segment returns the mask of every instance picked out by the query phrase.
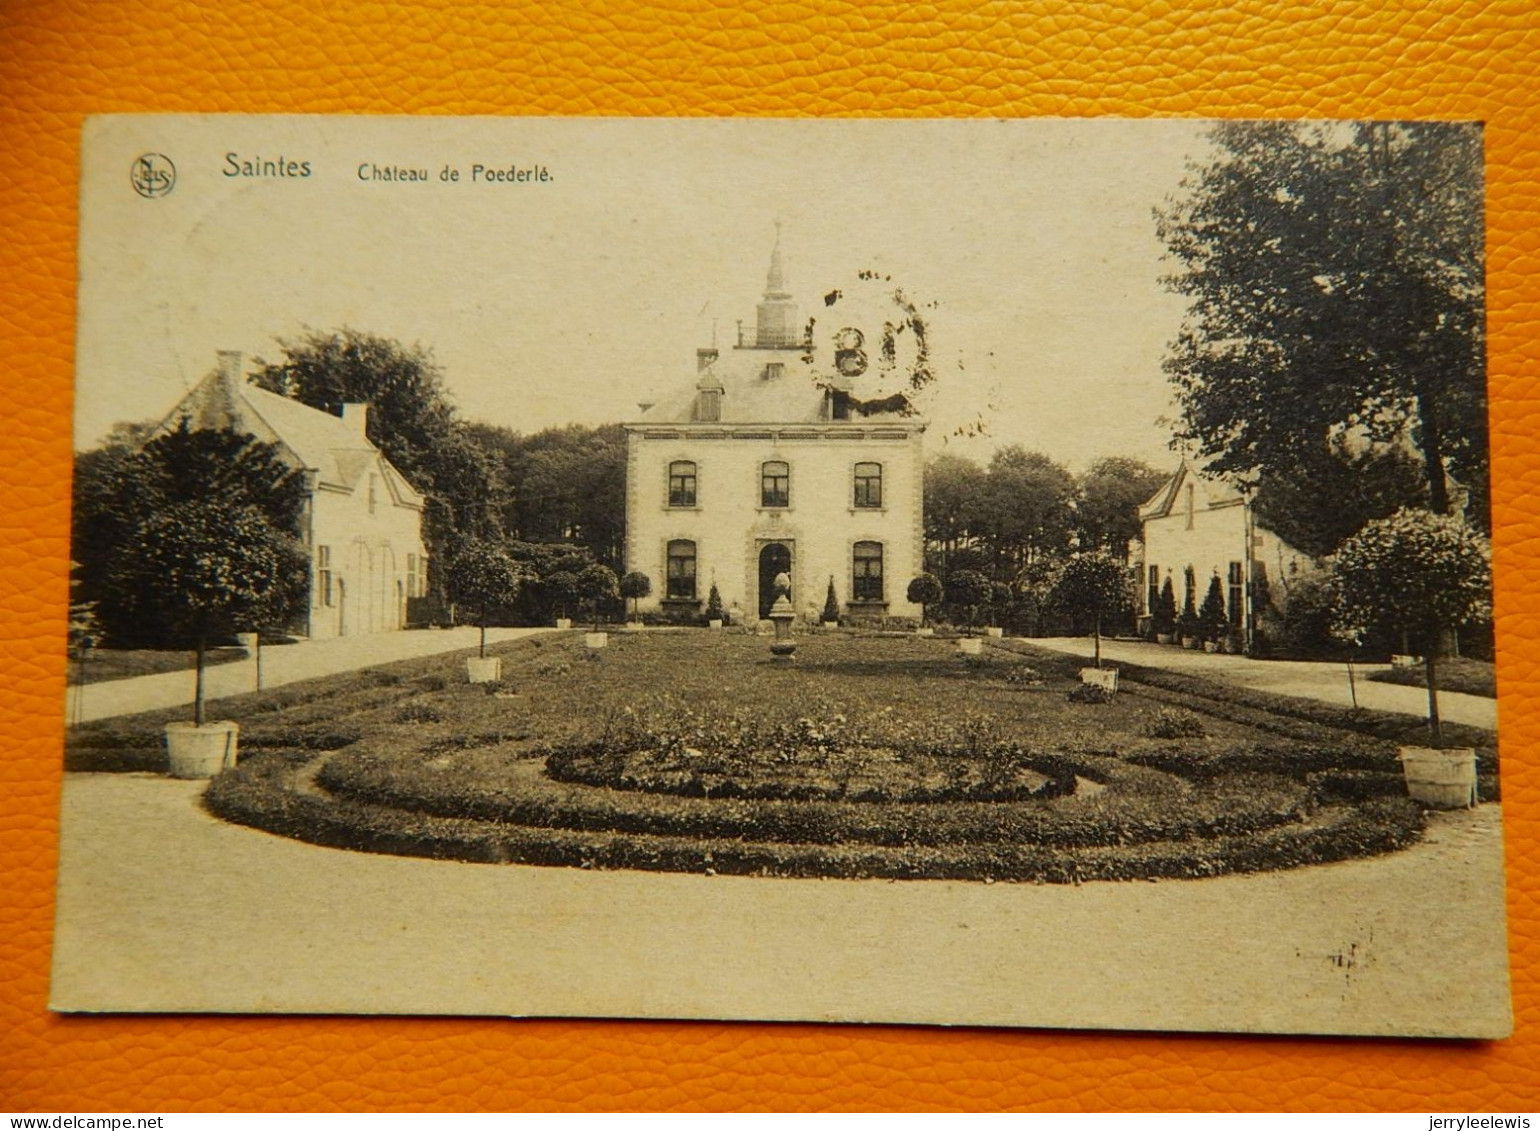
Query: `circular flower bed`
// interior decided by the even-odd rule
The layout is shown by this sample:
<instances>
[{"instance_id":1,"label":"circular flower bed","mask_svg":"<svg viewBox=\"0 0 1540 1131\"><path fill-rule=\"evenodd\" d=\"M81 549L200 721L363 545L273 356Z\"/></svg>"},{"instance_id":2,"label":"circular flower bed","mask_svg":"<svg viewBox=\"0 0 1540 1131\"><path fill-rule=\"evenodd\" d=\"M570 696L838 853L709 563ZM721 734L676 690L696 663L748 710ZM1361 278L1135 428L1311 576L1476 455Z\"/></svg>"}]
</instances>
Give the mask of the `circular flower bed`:
<instances>
[{"instance_id":1,"label":"circular flower bed","mask_svg":"<svg viewBox=\"0 0 1540 1131\"><path fill-rule=\"evenodd\" d=\"M608 788L691 797L805 801L843 800L861 803L970 801L1013 802L1071 796L1077 789L1076 766L1062 757L1031 753L1005 744L972 751L938 748L829 744L809 721L798 725L810 732L806 743L789 742L778 747L727 750L695 747L679 743L618 749L599 743L554 748L547 752L546 773L555 780Z\"/></svg>"}]
</instances>

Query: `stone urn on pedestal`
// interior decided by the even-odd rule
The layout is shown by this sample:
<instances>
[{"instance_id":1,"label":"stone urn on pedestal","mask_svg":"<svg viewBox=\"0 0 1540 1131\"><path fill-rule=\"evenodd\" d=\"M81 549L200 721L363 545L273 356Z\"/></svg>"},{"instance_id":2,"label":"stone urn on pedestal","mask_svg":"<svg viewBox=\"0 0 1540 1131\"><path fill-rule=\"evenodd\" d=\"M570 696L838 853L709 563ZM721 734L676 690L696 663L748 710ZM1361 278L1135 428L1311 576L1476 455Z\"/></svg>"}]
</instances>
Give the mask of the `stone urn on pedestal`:
<instances>
[{"instance_id":1,"label":"stone urn on pedestal","mask_svg":"<svg viewBox=\"0 0 1540 1131\"><path fill-rule=\"evenodd\" d=\"M790 638L790 626L796 616L790 599L790 577L784 572L776 576L773 583L775 599L767 615L774 625L775 637L769 648L774 660L780 662L789 662L793 659L797 646Z\"/></svg>"}]
</instances>

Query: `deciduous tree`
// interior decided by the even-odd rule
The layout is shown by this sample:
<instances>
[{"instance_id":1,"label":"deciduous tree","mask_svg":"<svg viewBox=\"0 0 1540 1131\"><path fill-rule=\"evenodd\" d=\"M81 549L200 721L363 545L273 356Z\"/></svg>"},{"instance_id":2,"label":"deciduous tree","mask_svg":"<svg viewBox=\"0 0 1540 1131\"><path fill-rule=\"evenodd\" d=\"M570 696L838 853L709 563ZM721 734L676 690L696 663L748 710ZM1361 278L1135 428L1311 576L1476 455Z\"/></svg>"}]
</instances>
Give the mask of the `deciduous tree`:
<instances>
[{"instance_id":1,"label":"deciduous tree","mask_svg":"<svg viewBox=\"0 0 1540 1131\"><path fill-rule=\"evenodd\" d=\"M501 535L504 488L498 465L459 418L444 388L443 374L428 350L357 330L346 329L330 332L311 331L296 339L279 341L282 359L264 365L253 379L260 386L338 416L346 403L368 403L367 436L427 500L423 535L429 552L431 586L446 585L438 565L452 562L466 541L495 539Z\"/></svg>"},{"instance_id":2,"label":"deciduous tree","mask_svg":"<svg viewBox=\"0 0 1540 1131\"><path fill-rule=\"evenodd\" d=\"M121 592L132 594L133 614L141 621L163 625L179 637L191 640L196 654L195 723L204 724L204 657L207 646L220 636L270 625L283 611L286 583L305 572L309 560L297 542L274 527L268 516L251 502L217 498L182 498L149 516L121 548L112 575Z\"/></svg>"},{"instance_id":3,"label":"deciduous tree","mask_svg":"<svg viewBox=\"0 0 1540 1131\"><path fill-rule=\"evenodd\" d=\"M1095 666L1101 668L1101 637L1104 617L1128 610L1131 604L1130 579L1127 567L1122 561L1103 551L1080 553L1070 557L1059 574L1054 591L1055 602L1074 616L1091 619L1093 625Z\"/></svg>"},{"instance_id":4,"label":"deciduous tree","mask_svg":"<svg viewBox=\"0 0 1540 1131\"><path fill-rule=\"evenodd\" d=\"M1451 511L1450 472L1471 490L1473 520L1485 525L1487 466L1485 395L1481 128L1474 124L1369 122L1352 125L1228 121L1213 128L1213 158L1193 169L1179 197L1157 212L1157 229L1176 267L1167 284L1190 300L1189 313L1164 363L1181 405L1178 438L1193 442L1211 471L1253 479L1259 474L1302 480L1321 469L1316 461L1343 435L1378 446L1412 444L1420 454L1430 506L1439 514Z\"/></svg>"},{"instance_id":5,"label":"deciduous tree","mask_svg":"<svg viewBox=\"0 0 1540 1131\"><path fill-rule=\"evenodd\" d=\"M1077 479L1074 521L1081 551L1103 550L1120 559L1126 560L1130 543L1142 539L1142 525L1138 516L1138 508L1149 500L1169 476L1138 460L1126 457L1108 457L1095 462Z\"/></svg>"},{"instance_id":6,"label":"deciduous tree","mask_svg":"<svg viewBox=\"0 0 1540 1131\"><path fill-rule=\"evenodd\" d=\"M1490 547L1485 538L1457 518L1407 508L1387 518L1371 522L1341 546L1333 562L1333 582L1336 590L1338 629L1362 635L1375 621L1387 621L1394 627L1420 634L1423 638L1430 729L1435 747L1442 742L1436 681L1436 646L1442 632L1490 615L1491 601Z\"/></svg>"}]
</instances>

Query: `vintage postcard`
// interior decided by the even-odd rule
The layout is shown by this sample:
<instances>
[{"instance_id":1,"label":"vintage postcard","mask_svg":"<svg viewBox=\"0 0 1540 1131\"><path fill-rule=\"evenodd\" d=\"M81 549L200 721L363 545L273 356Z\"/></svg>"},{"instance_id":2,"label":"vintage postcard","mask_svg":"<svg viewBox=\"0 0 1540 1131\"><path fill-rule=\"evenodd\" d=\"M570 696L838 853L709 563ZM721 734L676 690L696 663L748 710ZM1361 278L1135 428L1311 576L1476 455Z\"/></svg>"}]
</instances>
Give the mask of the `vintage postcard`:
<instances>
[{"instance_id":1,"label":"vintage postcard","mask_svg":"<svg viewBox=\"0 0 1540 1131\"><path fill-rule=\"evenodd\" d=\"M1511 1031L1491 606L1481 126L1427 122L553 120L111 115L87 123L82 153L70 680L52 1005L57 1011L196 1011L696 1018L1502 1038Z\"/></svg>"}]
</instances>

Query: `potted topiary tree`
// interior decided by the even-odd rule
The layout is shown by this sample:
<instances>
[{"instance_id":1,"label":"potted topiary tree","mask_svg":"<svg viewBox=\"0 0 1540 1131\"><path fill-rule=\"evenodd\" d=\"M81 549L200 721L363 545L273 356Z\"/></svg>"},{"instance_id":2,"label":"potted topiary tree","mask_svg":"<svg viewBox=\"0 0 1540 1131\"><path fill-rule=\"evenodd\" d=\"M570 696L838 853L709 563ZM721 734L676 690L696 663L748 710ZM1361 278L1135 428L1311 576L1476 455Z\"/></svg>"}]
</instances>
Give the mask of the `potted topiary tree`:
<instances>
[{"instance_id":1,"label":"potted topiary tree","mask_svg":"<svg viewBox=\"0 0 1540 1131\"><path fill-rule=\"evenodd\" d=\"M1004 582L992 581L990 585L987 612L988 624L985 631L989 637L998 639L1003 637L1004 629L999 622L1008 614L1013 598L1013 592L1010 586Z\"/></svg>"},{"instance_id":2,"label":"potted topiary tree","mask_svg":"<svg viewBox=\"0 0 1540 1131\"><path fill-rule=\"evenodd\" d=\"M171 775L184 778L210 777L235 763L239 725L230 721L207 721L205 709L205 654L210 641L269 623L282 603L287 581L308 568L307 555L294 539L280 532L256 506L222 501L192 500L172 504L140 525L115 568L118 580L135 589L141 615L155 617L177 637L193 642L195 654L194 721L167 723L165 732Z\"/></svg>"},{"instance_id":3,"label":"potted topiary tree","mask_svg":"<svg viewBox=\"0 0 1540 1131\"><path fill-rule=\"evenodd\" d=\"M1157 643L1170 645L1175 637L1177 618L1177 612L1172 579L1167 576L1159 592L1157 601L1152 611L1152 625Z\"/></svg>"},{"instance_id":4,"label":"potted topiary tree","mask_svg":"<svg viewBox=\"0 0 1540 1131\"><path fill-rule=\"evenodd\" d=\"M651 581L647 575L639 571L632 571L625 574L619 581L619 592L622 598L632 602L632 613L628 628L640 629L641 625L638 619L637 602L651 594Z\"/></svg>"},{"instance_id":5,"label":"potted topiary tree","mask_svg":"<svg viewBox=\"0 0 1540 1131\"><path fill-rule=\"evenodd\" d=\"M1205 651L1211 653L1218 651L1220 641L1224 636L1228 627L1228 622L1223 589L1217 572L1211 576L1211 580L1198 614L1199 632Z\"/></svg>"},{"instance_id":6,"label":"potted topiary tree","mask_svg":"<svg viewBox=\"0 0 1540 1131\"><path fill-rule=\"evenodd\" d=\"M1439 710L1437 679L1437 647L1446 632L1490 614L1491 592L1490 544L1457 518L1407 507L1386 518L1370 522L1340 546L1331 566L1336 628L1358 636L1375 624L1422 635L1430 747L1402 747L1400 754L1410 796L1439 808L1476 804L1475 749L1444 749Z\"/></svg>"},{"instance_id":7,"label":"potted topiary tree","mask_svg":"<svg viewBox=\"0 0 1540 1131\"><path fill-rule=\"evenodd\" d=\"M468 681L474 683L495 683L501 679L501 658L486 656L486 630L492 613L512 602L516 596L524 578L523 569L502 546L490 541L472 540L465 543L451 560L448 580L450 598L457 606L462 605L472 611L473 621L480 629L478 655L466 659Z\"/></svg>"},{"instance_id":8,"label":"potted topiary tree","mask_svg":"<svg viewBox=\"0 0 1540 1131\"><path fill-rule=\"evenodd\" d=\"M978 608L989 601L991 594L991 584L988 578L981 573L970 570L958 570L949 577L945 590L948 600L966 611L967 635L959 641L958 650L964 654L976 655L981 653L981 642L973 635L977 619Z\"/></svg>"},{"instance_id":9,"label":"potted topiary tree","mask_svg":"<svg viewBox=\"0 0 1540 1131\"><path fill-rule=\"evenodd\" d=\"M831 574L828 583L826 596L821 615L822 627L826 629L837 629L839 625L839 606L834 585L834 580Z\"/></svg>"},{"instance_id":10,"label":"potted topiary tree","mask_svg":"<svg viewBox=\"0 0 1540 1131\"><path fill-rule=\"evenodd\" d=\"M1093 627L1093 668L1081 670L1082 682L1099 684L1111 691L1116 689L1116 672L1104 673L1102 669L1101 640L1104 617L1127 611L1131 605L1130 580L1125 564L1105 552L1075 554L1064 566L1055 585L1054 600L1057 605L1075 617L1091 619Z\"/></svg>"},{"instance_id":11,"label":"potted topiary tree","mask_svg":"<svg viewBox=\"0 0 1540 1131\"><path fill-rule=\"evenodd\" d=\"M1177 620L1177 634L1184 649L1196 649L1200 641L1200 623L1197 611L1195 589L1196 591L1195 569L1190 565L1184 569L1185 592L1182 612Z\"/></svg>"},{"instance_id":12,"label":"potted topiary tree","mask_svg":"<svg viewBox=\"0 0 1540 1131\"><path fill-rule=\"evenodd\" d=\"M725 611L719 590L714 580L709 592L706 610L706 615L708 627L715 630L721 629L725 618Z\"/></svg>"},{"instance_id":13,"label":"potted topiary tree","mask_svg":"<svg viewBox=\"0 0 1540 1131\"><path fill-rule=\"evenodd\" d=\"M585 567L576 577L577 590L590 610L593 629L585 635L585 646L595 649L606 647L608 634L599 630L600 620L604 604L619 598L618 580L613 570L599 563L595 563Z\"/></svg>"},{"instance_id":14,"label":"potted topiary tree","mask_svg":"<svg viewBox=\"0 0 1540 1131\"><path fill-rule=\"evenodd\" d=\"M923 573L909 581L906 593L907 598L910 602L921 605L921 625L916 631L917 635L926 636L933 635L934 630L928 625L928 607L940 601L943 595L943 589L940 580L930 573Z\"/></svg>"},{"instance_id":15,"label":"potted topiary tree","mask_svg":"<svg viewBox=\"0 0 1540 1131\"><path fill-rule=\"evenodd\" d=\"M570 614L571 608L582 600L579 589L577 572L570 570L557 570L550 573L541 583L541 587L558 614L555 619L555 627L559 629L570 629L572 625Z\"/></svg>"}]
</instances>

